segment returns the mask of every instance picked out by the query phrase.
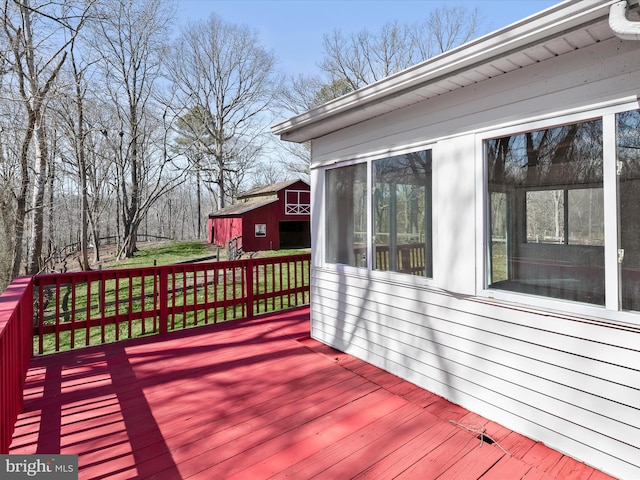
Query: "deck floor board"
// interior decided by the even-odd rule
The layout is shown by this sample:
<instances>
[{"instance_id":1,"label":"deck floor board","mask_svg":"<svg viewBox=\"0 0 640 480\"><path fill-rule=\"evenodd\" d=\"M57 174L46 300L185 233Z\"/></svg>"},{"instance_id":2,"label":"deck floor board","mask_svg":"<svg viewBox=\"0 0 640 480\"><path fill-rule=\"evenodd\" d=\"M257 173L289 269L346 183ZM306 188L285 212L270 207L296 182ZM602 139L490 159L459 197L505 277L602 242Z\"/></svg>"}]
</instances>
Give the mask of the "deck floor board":
<instances>
[{"instance_id":1,"label":"deck floor board","mask_svg":"<svg viewBox=\"0 0 640 480\"><path fill-rule=\"evenodd\" d=\"M353 357L319 343L309 337L309 308L182 331L32 359L25 387L25 410L18 420L10 453L28 454L62 453L79 455L80 479L302 479L373 478L486 479L502 478L604 480L606 475L470 412L412 384ZM482 431L500 444L487 444L477 437Z\"/></svg>"}]
</instances>

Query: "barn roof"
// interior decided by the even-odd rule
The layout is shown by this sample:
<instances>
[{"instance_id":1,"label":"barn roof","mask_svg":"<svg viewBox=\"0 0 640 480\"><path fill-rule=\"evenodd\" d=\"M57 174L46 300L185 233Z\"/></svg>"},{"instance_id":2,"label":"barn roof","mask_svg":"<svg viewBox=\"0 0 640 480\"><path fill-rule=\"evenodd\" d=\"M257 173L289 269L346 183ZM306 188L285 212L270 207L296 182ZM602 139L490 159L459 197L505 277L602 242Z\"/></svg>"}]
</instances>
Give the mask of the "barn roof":
<instances>
[{"instance_id":1,"label":"barn roof","mask_svg":"<svg viewBox=\"0 0 640 480\"><path fill-rule=\"evenodd\" d=\"M609 8L619 0L567 0L513 24L430 59L273 126L271 131L285 140L299 143L323 136L341 129L440 95L465 88L472 88L475 84L574 50L584 48L613 37L613 32L608 23Z\"/></svg>"},{"instance_id":2,"label":"barn roof","mask_svg":"<svg viewBox=\"0 0 640 480\"><path fill-rule=\"evenodd\" d=\"M265 206L278 201L278 198L267 198L267 199L248 202L242 202L231 205L217 211L209 215L209 218L230 216L237 215L241 215L245 213Z\"/></svg>"},{"instance_id":3,"label":"barn roof","mask_svg":"<svg viewBox=\"0 0 640 480\"><path fill-rule=\"evenodd\" d=\"M242 193L238 194L238 199L276 193L283 189L288 187L296 183L301 182L308 186L307 182L297 179L293 180L288 180L265 186L252 189Z\"/></svg>"}]
</instances>

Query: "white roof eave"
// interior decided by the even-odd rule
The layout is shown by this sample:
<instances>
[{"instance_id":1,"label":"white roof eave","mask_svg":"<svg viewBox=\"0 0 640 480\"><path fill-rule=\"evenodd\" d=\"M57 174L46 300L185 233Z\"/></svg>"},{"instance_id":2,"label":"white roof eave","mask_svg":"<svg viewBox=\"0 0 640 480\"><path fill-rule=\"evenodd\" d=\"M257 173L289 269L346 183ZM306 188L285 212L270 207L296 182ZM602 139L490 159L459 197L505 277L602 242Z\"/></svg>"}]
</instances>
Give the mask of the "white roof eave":
<instances>
[{"instance_id":1,"label":"white roof eave","mask_svg":"<svg viewBox=\"0 0 640 480\"><path fill-rule=\"evenodd\" d=\"M566 33L607 18L610 6L618 0L568 0L511 25L421 63L278 124L272 126L272 132L283 140L301 143L392 111L417 101L414 97L403 102L400 98L427 86L436 87L439 82L447 82L447 92L463 86L454 87L447 79L488 64L495 59L532 48ZM422 100L430 97L418 95Z\"/></svg>"}]
</instances>

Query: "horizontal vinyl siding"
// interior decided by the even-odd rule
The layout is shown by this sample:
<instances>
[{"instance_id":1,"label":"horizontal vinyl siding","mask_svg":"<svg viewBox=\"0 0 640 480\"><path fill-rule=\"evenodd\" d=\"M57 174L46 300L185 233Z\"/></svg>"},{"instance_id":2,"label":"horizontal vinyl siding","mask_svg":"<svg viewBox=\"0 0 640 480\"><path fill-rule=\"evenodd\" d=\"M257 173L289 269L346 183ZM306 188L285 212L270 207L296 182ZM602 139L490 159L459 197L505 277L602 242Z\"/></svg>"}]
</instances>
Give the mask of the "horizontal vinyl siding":
<instances>
[{"instance_id":1,"label":"horizontal vinyl siding","mask_svg":"<svg viewBox=\"0 0 640 480\"><path fill-rule=\"evenodd\" d=\"M640 345L640 332L611 328L603 335L603 326L560 317L537 314L429 289L408 288L393 284L316 269L313 275L312 310L312 335L319 340L355 355L513 429L598 467L608 466L610 471L623 478L640 478L640 451L636 439L640 438L640 413L637 400L640 396L640 351L630 345Z\"/></svg>"}]
</instances>

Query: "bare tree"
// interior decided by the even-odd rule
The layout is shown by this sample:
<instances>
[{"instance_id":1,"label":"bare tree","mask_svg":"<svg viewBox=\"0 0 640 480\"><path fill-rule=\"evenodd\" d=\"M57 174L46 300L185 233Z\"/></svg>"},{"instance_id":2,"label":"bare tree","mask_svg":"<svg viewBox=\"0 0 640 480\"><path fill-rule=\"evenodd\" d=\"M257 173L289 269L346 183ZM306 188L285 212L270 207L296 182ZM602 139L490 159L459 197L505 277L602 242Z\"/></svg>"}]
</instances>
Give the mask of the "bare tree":
<instances>
[{"instance_id":1,"label":"bare tree","mask_svg":"<svg viewBox=\"0 0 640 480\"><path fill-rule=\"evenodd\" d=\"M0 121L0 292L10 283L12 277L11 272L14 255L14 239L11 233L15 227L15 215L17 191L20 186L20 178L23 173L19 163L20 153L19 145L22 140L22 136L16 128L8 128L8 122L15 117L18 123L21 113L16 111L18 107L11 102L3 101L1 106L4 117Z\"/></svg>"},{"instance_id":2,"label":"bare tree","mask_svg":"<svg viewBox=\"0 0 640 480\"><path fill-rule=\"evenodd\" d=\"M194 127L191 135L206 157L214 160L211 169L214 173L214 182L218 190L219 207L223 208L233 193L247 168L259 155L263 145L264 128L268 121L265 117L274 100L276 83L274 55L261 46L256 33L245 27L225 23L217 15L212 15L209 19L190 24L184 29L173 50L168 62L168 76L179 93L184 110L200 117L185 125Z\"/></svg>"},{"instance_id":3,"label":"bare tree","mask_svg":"<svg viewBox=\"0 0 640 480\"><path fill-rule=\"evenodd\" d=\"M85 22L92 2L45 2L38 4L28 1L5 0L3 4L2 31L10 48L11 64L19 100L26 113L27 123L25 127L20 157L21 173L20 188L16 197L14 232L14 252L12 276L19 274L23 252L24 222L27 211L27 193L31 180L33 185L31 234L27 272L36 274L41 266L44 220L44 201L47 182L47 163L49 154L46 137L46 107L54 88L57 77L67 57L67 48ZM33 158L30 150L34 140ZM34 178L30 180L30 169Z\"/></svg>"},{"instance_id":4,"label":"bare tree","mask_svg":"<svg viewBox=\"0 0 640 480\"><path fill-rule=\"evenodd\" d=\"M299 115L320 105L353 91L352 85L344 78L327 83L319 76L290 75L282 85L278 97L278 105L289 114ZM280 146L284 151L281 157L281 162L286 170L301 178L309 178L311 155L309 141L302 144L291 142L280 142Z\"/></svg>"},{"instance_id":5,"label":"bare tree","mask_svg":"<svg viewBox=\"0 0 640 480\"><path fill-rule=\"evenodd\" d=\"M61 137L58 151L63 163L64 171L78 185L79 203L79 243L79 264L84 271L90 269L89 250L91 236L93 239L94 262L100 261L100 216L107 204L105 199L111 185L110 180L113 176L113 156L104 136L104 125L109 123L102 113L95 98L91 96L91 85L92 62L80 59L76 55L75 45L72 45L67 69L63 73L70 88L56 99L51 108L56 114L57 124Z\"/></svg>"},{"instance_id":6,"label":"bare tree","mask_svg":"<svg viewBox=\"0 0 640 480\"><path fill-rule=\"evenodd\" d=\"M71 89L66 98L61 98L56 109L62 126L63 134L67 139L71 155L79 183L80 197L80 265L82 270L90 270L88 254L89 232L89 205L88 166L87 138L89 134L85 112L85 102L87 90L86 73L87 66L81 65L75 53L75 42L70 48L70 70L69 74Z\"/></svg>"},{"instance_id":7,"label":"bare tree","mask_svg":"<svg viewBox=\"0 0 640 480\"><path fill-rule=\"evenodd\" d=\"M192 111L188 112L179 118L175 124L175 128L178 135L175 141L176 150L184 156L188 164L185 170L189 175L195 177L196 188L197 230L197 238L202 238L202 225L203 221L201 208L202 204L202 186L213 181L212 175L214 171L208 167L209 163L206 157L209 146L214 141L208 136L206 127L201 121L202 118L206 118L206 112L201 112L198 106Z\"/></svg>"},{"instance_id":8,"label":"bare tree","mask_svg":"<svg viewBox=\"0 0 640 480\"><path fill-rule=\"evenodd\" d=\"M255 188L273 184L283 181L287 179L287 173L283 168L282 164L277 162L272 159L265 159L260 163L259 168L252 176L251 183L249 188Z\"/></svg>"},{"instance_id":9,"label":"bare tree","mask_svg":"<svg viewBox=\"0 0 640 480\"><path fill-rule=\"evenodd\" d=\"M477 35L479 22L477 9L470 11L462 7L451 7L445 6L432 11L425 21L411 25L388 22L377 32L371 32L367 29L346 35L338 29L324 36L324 58L319 67L331 78L329 83L344 80L355 90L462 44Z\"/></svg>"},{"instance_id":10,"label":"bare tree","mask_svg":"<svg viewBox=\"0 0 640 480\"><path fill-rule=\"evenodd\" d=\"M412 46L413 63L416 63L446 52L471 40L479 34L481 20L477 9L470 10L459 6L442 6L430 12L426 20L409 27L409 36Z\"/></svg>"},{"instance_id":11,"label":"bare tree","mask_svg":"<svg viewBox=\"0 0 640 480\"><path fill-rule=\"evenodd\" d=\"M100 22L96 23L93 39L95 50L101 54L101 66L108 97L106 108L112 108L116 119L115 124L105 125L103 131L113 150L117 169L118 203L122 229L120 236L122 240L121 255L130 258L135 253L138 229L148 208L162 193L176 185L177 177L166 178L172 160L167 148L167 122L172 120L153 101L153 94L160 76L163 56L167 53L166 42L174 14L173 4L151 0L109 0L103 4L100 13Z\"/></svg>"}]
</instances>

